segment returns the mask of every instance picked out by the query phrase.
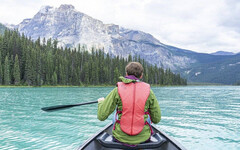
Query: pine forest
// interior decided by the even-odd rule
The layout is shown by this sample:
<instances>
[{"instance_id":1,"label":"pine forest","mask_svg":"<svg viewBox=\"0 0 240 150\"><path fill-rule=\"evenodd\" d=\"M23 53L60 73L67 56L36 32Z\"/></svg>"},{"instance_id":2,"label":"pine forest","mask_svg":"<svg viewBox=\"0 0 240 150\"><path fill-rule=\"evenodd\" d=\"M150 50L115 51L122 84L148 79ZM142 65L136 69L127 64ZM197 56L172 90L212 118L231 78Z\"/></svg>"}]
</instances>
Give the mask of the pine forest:
<instances>
[{"instance_id":1,"label":"pine forest","mask_svg":"<svg viewBox=\"0 0 240 150\"><path fill-rule=\"evenodd\" d=\"M40 39L34 41L15 30L7 30L1 35L0 33L0 85L43 86L43 85L50 86L77 86L100 85L115 85L118 80L118 76L125 76L125 66L132 61L138 61L144 66L144 72L143 81L155 85L186 85L187 83L186 79L181 78L179 74L175 74L169 69L165 70L154 65L150 65L138 56L132 57L130 54L127 59L122 58L118 56L116 57L109 54L105 54L102 49L96 49L92 48L91 52L87 51L86 47L80 45L76 48L71 49L69 48L57 48L57 40L47 39Z\"/></svg>"}]
</instances>

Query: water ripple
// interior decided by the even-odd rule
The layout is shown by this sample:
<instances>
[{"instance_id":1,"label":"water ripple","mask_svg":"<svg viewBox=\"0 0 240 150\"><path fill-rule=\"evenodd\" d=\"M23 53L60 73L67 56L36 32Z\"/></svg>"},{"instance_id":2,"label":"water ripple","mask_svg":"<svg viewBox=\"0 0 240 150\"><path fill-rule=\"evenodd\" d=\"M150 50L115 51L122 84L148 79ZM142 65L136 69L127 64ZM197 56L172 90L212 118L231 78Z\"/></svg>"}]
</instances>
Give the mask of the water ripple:
<instances>
[{"instance_id":1,"label":"water ripple","mask_svg":"<svg viewBox=\"0 0 240 150\"><path fill-rule=\"evenodd\" d=\"M11 149L21 149L25 150L40 149L47 149L51 150L60 149L67 150L75 149L104 126L111 121L112 115L106 121L102 122L97 120L97 104L93 104L49 113L40 110L41 107L64 104L71 104L96 100L98 98L107 95L113 88L108 88L0 88L0 149L6 150ZM222 87L218 86L214 87L209 86L203 87L154 87L153 90L159 102L162 112L162 119L160 123L155 126L172 136L187 148L196 150L204 149L219 150L228 149L235 150L240 149L240 136L239 138L240 125L239 121L240 115L240 87L236 87L226 86Z\"/></svg>"}]
</instances>

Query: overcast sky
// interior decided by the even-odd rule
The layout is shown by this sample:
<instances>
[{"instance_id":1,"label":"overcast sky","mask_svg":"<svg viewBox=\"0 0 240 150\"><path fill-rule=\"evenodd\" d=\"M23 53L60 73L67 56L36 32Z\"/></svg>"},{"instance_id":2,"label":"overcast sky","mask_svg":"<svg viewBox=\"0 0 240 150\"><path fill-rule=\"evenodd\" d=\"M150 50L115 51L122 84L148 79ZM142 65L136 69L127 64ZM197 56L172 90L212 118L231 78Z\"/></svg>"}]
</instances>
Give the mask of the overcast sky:
<instances>
[{"instance_id":1,"label":"overcast sky","mask_svg":"<svg viewBox=\"0 0 240 150\"><path fill-rule=\"evenodd\" d=\"M240 0L30 0L0 0L0 23L19 24L24 18L32 18L39 10L44 5L48 5L58 7L62 4L72 4L75 8L77 10L102 21L105 23L110 23L117 24L124 27L143 31L151 34L163 43L182 48L200 52L209 53L219 51L240 52Z\"/></svg>"}]
</instances>

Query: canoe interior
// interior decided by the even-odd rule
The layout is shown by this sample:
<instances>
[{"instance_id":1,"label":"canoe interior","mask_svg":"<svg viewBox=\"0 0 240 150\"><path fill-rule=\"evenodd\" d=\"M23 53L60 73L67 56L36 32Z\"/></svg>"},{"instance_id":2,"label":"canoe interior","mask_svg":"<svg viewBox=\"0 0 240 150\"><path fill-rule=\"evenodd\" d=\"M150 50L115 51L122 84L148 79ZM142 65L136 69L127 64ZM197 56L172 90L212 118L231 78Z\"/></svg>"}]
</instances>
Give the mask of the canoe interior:
<instances>
[{"instance_id":1,"label":"canoe interior","mask_svg":"<svg viewBox=\"0 0 240 150\"><path fill-rule=\"evenodd\" d=\"M103 128L103 129L94 135L94 136L88 139L84 144L79 147L79 150L119 150L119 149L115 149L115 148L106 148L101 145L97 140L97 139L103 132L107 132L107 133L112 135L112 128L113 128L113 125L112 124L109 124ZM168 140L162 146L158 148L154 148L154 149L146 149L146 150L187 150L182 145L162 131L160 131L156 127L153 126L153 131L154 131L154 133L159 133L161 136L165 137ZM145 150L145 149L141 149L141 150Z\"/></svg>"}]
</instances>

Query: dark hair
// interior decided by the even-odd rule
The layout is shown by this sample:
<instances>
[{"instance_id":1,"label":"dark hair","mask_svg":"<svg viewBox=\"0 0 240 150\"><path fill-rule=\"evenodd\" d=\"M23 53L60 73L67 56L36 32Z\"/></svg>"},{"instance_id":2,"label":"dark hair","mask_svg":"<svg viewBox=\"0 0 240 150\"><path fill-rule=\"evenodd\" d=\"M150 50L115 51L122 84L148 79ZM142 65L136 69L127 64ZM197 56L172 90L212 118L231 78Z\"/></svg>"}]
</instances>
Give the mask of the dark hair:
<instances>
[{"instance_id":1,"label":"dark hair","mask_svg":"<svg viewBox=\"0 0 240 150\"><path fill-rule=\"evenodd\" d=\"M126 73L129 75L133 75L138 78L140 78L143 73L144 70L142 66L139 62L132 62L128 63L128 64L125 68Z\"/></svg>"}]
</instances>

